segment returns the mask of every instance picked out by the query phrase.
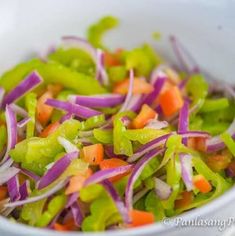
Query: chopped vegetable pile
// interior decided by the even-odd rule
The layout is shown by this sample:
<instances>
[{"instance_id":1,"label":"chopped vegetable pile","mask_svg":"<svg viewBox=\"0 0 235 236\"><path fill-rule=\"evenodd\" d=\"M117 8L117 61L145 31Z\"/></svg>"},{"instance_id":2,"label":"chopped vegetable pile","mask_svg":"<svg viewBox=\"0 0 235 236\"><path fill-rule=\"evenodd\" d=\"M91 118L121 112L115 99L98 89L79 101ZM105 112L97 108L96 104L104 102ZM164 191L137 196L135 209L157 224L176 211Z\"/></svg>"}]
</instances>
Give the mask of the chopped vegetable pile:
<instances>
[{"instance_id":1,"label":"chopped vegetable pile","mask_svg":"<svg viewBox=\"0 0 235 236\"><path fill-rule=\"evenodd\" d=\"M46 56L32 59L16 66L0 76L0 214L14 221L37 227L65 231L100 231L138 227L160 221L165 217L171 217L206 204L219 196L234 185L235 178L235 115L234 88L218 82L208 83L207 78L181 43L173 35L170 40L179 65L170 65L147 43L131 50L120 48L111 51L102 42L104 33L119 24L116 18L109 16L103 18L88 29L87 40L74 36L64 36L60 45L51 48Z\"/></svg>"}]
</instances>

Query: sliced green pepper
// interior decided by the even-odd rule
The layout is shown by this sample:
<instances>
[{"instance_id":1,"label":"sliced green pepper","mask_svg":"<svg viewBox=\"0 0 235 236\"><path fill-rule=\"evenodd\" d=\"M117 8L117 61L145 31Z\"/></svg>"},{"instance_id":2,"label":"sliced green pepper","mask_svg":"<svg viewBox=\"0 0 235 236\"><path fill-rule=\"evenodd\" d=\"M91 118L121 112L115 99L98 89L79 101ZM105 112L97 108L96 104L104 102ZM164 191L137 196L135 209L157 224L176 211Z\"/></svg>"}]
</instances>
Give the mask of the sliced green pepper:
<instances>
[{"instance_id":1,"label":"sliced green pepper","mask_svg":"<svg viewBox=\"0 0 235 236\"><path fill-rule=\"evenodd\" d=\"M118 19L112 16L107 16L102 18L98 21L98 22L92 25L88 28L87 35L88 40L91 44L97 48L105 48L102 42L103 35L109 30L112 29L118 25Z\"/></svg>"},{"instance_id":2,"label":"sliced green pepper","mask_svg":"<svg viewBox=\"0 0 235 236\"><path fill-rule=\"evenodd\" d=\"M35 119L36 113L37 101L37 97L35 93L30 93L26 95L25 104L25 106L28 112L28 117L29 115L30 120L27 124L26 133L26 138L30 138L34 136L35 134Z\"/></svg>"},{"instance_id":3,"label":"sliced green pepper","mask_svg":"<svg viewBox=\"0 0 235 236\"><path fill-rule=\"evenodd\" d=\"M64 195L59 195L52 198L48 204L47 210L44 212L43 213L37 221L36 224L37 227L44 227L48 225L53 219L64 207L66 203L66 196Z\"/></svg>"},{"instance_id":4,"label":"sliced green pepper","mask_svg":"<svg viewBox=\"0 0 235 236\"><path fill-rule=\"evenodd\" d=\"M71 120L66 121L62 124L61 124L57 130L46 138L33 137L28 139L26 139L16 145L14 149L10 151L10 155L13 160L21 163L23 167L36 173L41 175L45 172L45 168L49 163L53 162L56 155L64 150L57 140L59 136L61 136L69 140L74 140L77 135L79 129L81 125L79 121L71 119Z\"/></svg>"}]
</instances>

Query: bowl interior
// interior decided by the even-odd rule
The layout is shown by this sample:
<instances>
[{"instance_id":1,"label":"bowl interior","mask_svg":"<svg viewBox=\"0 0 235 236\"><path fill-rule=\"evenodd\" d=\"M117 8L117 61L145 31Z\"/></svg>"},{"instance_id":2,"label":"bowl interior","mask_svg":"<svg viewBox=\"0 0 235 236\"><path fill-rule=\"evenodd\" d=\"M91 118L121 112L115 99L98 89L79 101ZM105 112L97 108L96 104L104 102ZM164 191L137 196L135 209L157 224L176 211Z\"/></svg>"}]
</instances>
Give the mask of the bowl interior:
<instances>
[{"instance_id":1,"label":"bowl interior","mask_svg":"<svg viewBox=\"0 0 235 236\"><path fill-rule=\"evenodd\" d=\"M162 54L172 62L176 61L169 44L168 36L173 34L177 36L194 57L198 64L216 78L233 83L235 82L234 72L235 52L234 42L235 36L235 2L227 0L222 1L206 0L208 1L198 0L153 0L143 1L129 0L125 1L105 0L49 0L41 0L37 2L29 0L0 1L0 15L3 20L0 21L0 50L1 54L0 65L0 74L15 64L36 54L45 51L49 46L59 42L60 37L64 35L75 35L84 36L88 25L95 21L100 17L106 15L113 15L120 18L120 25L118 29L108 33L104 40L112 47L123 47L131 48L143 42L150 42ZM210 212L214 209L213 203L208 206L198 209L197 213L187 213L189 217L193 217L197 214L202 215ZM228 202L232 200L235 189L220 199L218 206L222 206L224 202ZM154 41L151 36L153 32L160 32L162 36L160 41ZM11 230L11 225L0 219L0 228L7 224L7 230L17 233L17 229ZM20 236L24 232L25 226L20 226ZM152 230L164 230L159 226L150 226L155 228ZM45 235L44 232L37 231L34 235ZM27 232L31 234L35 231L30 230Z\"/></svg>"}]
</instances>

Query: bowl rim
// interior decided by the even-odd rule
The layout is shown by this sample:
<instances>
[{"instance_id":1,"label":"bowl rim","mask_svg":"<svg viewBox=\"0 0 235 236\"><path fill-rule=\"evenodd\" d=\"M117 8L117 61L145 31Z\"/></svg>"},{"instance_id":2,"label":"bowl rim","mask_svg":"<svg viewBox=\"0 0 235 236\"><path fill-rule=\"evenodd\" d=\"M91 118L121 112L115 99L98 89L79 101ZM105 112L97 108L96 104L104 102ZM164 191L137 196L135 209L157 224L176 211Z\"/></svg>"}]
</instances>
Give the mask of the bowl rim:
<instances>
[{"instance_id":1,"label":"bowl rim","mask_svg":"<svg viewBox=\"0 0 235 236\"><path fill-rule=\"evenodd\" d=\"M173 224L168 225L164 225L163 221L150 225L136 228L132 229L126 229L109 231L95 232L81 232L77 231L71 232L61 232L48 229L42 229L22 224L15 222L13 222L2 216L0 216L0 229L4 232L19 236L23 235L40 236L55 236L59 235L68 236L77 236L81 235L90 236L104 236L111 232L113 236L134 236L149 235L155 233L164 233L172 231L177 229L177 225ZM222 195L210 202L199 208L194 209L185 213L178 215L172 218L172 220L179 217L183 220L191 220L195 219L199 217L203 218L209 214L211 214L224 206L233 200L235 200L235 186L234 186Z\"/></svg>"}]
</instances>

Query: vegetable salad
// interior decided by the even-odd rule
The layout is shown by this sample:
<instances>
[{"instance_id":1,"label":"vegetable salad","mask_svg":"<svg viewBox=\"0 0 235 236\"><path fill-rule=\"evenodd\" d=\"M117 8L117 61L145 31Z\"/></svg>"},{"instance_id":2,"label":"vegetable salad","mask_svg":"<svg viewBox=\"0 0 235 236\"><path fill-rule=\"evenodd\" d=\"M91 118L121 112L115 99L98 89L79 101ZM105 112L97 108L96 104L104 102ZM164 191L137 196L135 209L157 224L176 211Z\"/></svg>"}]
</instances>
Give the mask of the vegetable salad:
<instances>
[{"instance_id":1,"label":"vegetable salad","mask_svg":"<svg viewBox=\"0 0 235 236\"><path fill-rule=\"evenodd\" d=\"M105 32L118 25L118 20L108 15L89 27L86 40L75 36L63 36L59 45L51 47L45 55L20 63L0 76L0 213L12 221L37 227L63 231L99 231L131 228L147 225L192 209L200 207L216 198L232 187L235 177L235 124L234 87L215 81L209 83L208 74L203 72L186 49L174 36L169 37L178 65L172 65L159 55L152 46L146 43L130 50L119 48L112 50L105 46L102 40Z\"/></svg>"}]
</instances>

